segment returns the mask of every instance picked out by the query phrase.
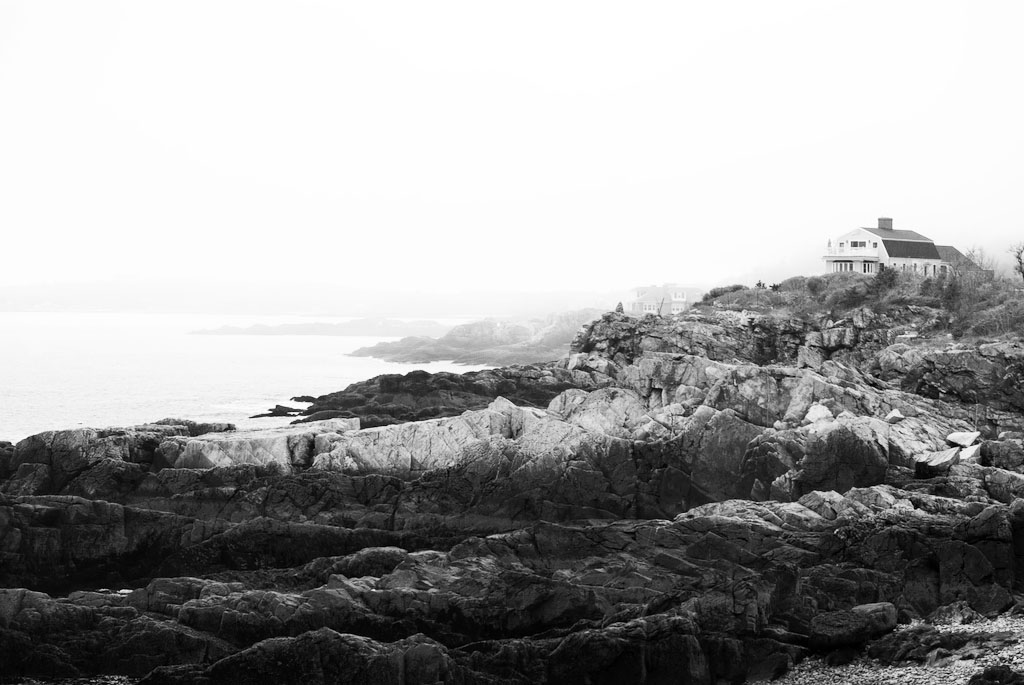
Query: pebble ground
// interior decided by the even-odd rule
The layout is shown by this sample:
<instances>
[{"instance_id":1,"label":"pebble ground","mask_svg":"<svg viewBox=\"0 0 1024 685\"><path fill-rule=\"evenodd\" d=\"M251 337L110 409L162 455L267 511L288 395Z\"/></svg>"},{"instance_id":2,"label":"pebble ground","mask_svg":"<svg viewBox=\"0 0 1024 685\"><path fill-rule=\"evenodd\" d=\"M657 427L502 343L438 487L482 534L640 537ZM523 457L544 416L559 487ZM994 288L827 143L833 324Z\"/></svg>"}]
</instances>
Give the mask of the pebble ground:
<instances>
[{"instance_id":1,"label":"pebble ground","mask_svg":"<svg viewBox=\"0 0 1024 685\"><path fill-rule=\"evenodd\" d=\"M848 665L832 667L827 665L819 658L808 658L790 670L782 677L772 681L755 681L763 684L786 685L965 685L972 675L988 666L1004 664L1024 673L1024 616L1007 616L965 625L935 626L940 632L958 632L975 631L998 632L1009 631L1017 638L1016 642L990 652L980 658L955 661L946 665L927 666L920 664L902 666L886 666L864 656ZM910 626L902 626L896 630L903 630Z\"/></svg>"}]
</instances>

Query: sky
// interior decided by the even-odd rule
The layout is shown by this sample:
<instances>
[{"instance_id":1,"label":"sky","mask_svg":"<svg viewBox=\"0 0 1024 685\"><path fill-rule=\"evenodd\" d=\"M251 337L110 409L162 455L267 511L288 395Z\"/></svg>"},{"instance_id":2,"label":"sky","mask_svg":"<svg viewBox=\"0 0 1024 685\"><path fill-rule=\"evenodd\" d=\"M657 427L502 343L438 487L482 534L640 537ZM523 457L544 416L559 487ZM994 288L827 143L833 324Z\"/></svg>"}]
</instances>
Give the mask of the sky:
<instances>
[{"instance_id":1,"label":"sky","mask_svg":"<svg viewBox=\"0 0 1024 685\"><path fill-rule=\"evenodd\" d=\"M1024 238L1024 40L1024 2L646 2L409 2L0 0L0 286L101 283L315 283L330 287L429 292L586 290L613 291L641 284L672 282L701 287L822 272L827 239L886 216L943 244L980 248L1003 261L1008 245Z\"/></svg>"}]
</instances>

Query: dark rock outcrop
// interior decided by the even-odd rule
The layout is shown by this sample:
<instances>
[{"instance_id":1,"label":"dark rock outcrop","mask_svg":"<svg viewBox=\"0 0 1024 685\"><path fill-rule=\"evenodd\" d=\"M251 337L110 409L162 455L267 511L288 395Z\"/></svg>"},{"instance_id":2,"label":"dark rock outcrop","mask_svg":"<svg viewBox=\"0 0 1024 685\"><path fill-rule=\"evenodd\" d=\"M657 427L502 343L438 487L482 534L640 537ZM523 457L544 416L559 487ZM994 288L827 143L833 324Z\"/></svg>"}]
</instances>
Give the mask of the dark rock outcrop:
<instances>
[{"instance_id":1,"label":"dark rock outcrop","mask_svg":"<svg viewBox=\"0 0 1024 685\"><path fill-rule=\"evenodd\" d=\"M467 410L482 409L500 395L521 406L545 407L558 394L569 388L596 389L597 383L589 376L568 371L552 363L509 367L457 374L414 371L404 375L390 374L353 384L344 390L312 399L312 405L304 411L308 421L339 417L358 417L363 427L369 427L457 415Z\"/></svg>"},{"instance_id":2,"label":"dark rock outcrop","mask_svg":"<svg viewBox=\"0 0 1024 685\"><path fill-rule=\"evenodd\" d=\"M1005 665L988 666L981 671L973 675L967 683L967 685L1024 685L1024 673L1016 671Z\"/></svg>"},{"instance_id":3,"label":"dark rock outcrop","mask_svg":"<svg viewBox=\"0 0 1024 685\"><path fill-rule=\"evenodd\" d=\"M952 345L936 349L903 345L895 345L879 353L876 367L880 378L898 382L903 389L928 397L972 404L981 404L999 410L1014 412L1024 411L1024 346L1019 342L1000 342L974 346Z\"/></svg>"}]
</instances>

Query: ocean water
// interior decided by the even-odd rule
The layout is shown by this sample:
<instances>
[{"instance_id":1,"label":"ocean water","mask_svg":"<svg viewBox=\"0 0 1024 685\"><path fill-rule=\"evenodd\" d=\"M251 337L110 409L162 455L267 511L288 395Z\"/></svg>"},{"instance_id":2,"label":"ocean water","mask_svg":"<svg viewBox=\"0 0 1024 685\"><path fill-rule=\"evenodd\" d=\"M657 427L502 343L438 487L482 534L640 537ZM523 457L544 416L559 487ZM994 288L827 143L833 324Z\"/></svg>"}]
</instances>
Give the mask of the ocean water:
<instances>
[{"instance_id":1,"label":"ocean water","mask_svg":"<svg viewBox=\"0 0 1024 685\"><path fill-rule=\"evenodd\" d=\"M238 336L190 335L191 331L209 328L318 321L339 322L347 319L326 317L282 317L99 313L0 313L0 440L16 441L41 431L89 426L94 427L133 425L170 417L207 421L227 421L246 428L285 425L290 418L247 419L278 404L299 407L309 406L289 401L292 396L316 396L343 389L353 382L388 373L406 373L415 369L463 372L487 367L440 362L414 365L347 356L354 349L392 338L321 336Z\"/></svg>"}]
</instances>

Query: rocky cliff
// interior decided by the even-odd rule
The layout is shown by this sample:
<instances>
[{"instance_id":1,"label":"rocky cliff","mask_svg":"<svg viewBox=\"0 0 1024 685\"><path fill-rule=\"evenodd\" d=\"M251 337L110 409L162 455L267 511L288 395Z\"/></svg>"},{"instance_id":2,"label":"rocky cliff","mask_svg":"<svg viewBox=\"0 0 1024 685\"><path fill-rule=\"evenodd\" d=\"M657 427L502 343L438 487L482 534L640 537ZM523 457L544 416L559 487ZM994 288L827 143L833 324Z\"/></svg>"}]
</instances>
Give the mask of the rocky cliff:
<instances>
[{"instance_id":1,"label":"rocky cliff","mask_svg":"<svg viewBox=\"0 0 1024 685\"><path fill-rule=\"evenodd\" d=\"M130 428L50 432L0 448L0 586L0 649L9 673L57 676L97 673L144 675L146 683L719 683L775 677L811 654L839 662L867 649L899 662L900 623L958 615L993 616L1016 606L1024 584L1024 418L1019 394L1024 348L1014 341L969 346L944 340L908 344L866 314L823 326L729 314L635 319L610 313L583 328L560 363L465 374L384 376L317 400L307 422L283 429L244 432L172 421ZM938 638L926 652L953 659Z\"/></svg>"}]
</instances>

